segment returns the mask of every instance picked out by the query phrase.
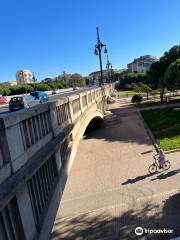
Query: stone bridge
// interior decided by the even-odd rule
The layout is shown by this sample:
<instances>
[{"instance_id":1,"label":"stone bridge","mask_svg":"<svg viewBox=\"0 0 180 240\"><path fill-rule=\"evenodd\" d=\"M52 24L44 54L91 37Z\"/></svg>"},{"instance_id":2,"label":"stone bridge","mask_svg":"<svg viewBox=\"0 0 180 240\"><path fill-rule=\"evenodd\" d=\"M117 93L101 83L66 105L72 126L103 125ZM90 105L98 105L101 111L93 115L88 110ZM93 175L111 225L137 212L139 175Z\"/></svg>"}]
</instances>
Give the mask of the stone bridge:
<instances>
[{"instance_id":1,"label":"stone bridge","mask_svg":"<svg viewBox=\"0 0 180 240\"><path fill-rule=\"evenodd\" d=\"M62 97L57 101L38 105L32 108L23 110L2 116L0 119L0 240L24 240L40 239L44 240L49 238L56 214L64 189L69 172L78 147L79 142L90 122L94 119L103 119L106 110L107 98L113 91L114 85L109 83L101 88L95 88L83 91L78 94L71 95L68 97Z\"/></svg>"}]
</instances>

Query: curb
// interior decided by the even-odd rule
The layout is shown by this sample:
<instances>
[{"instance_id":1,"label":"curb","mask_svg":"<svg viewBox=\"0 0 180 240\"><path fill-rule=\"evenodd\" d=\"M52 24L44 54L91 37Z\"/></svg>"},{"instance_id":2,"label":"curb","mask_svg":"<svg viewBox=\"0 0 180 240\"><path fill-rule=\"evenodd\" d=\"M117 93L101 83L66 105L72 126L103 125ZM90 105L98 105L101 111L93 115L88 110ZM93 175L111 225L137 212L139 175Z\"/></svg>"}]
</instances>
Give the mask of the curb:
<instances>
[{"instance_id":1,"label":"curb","mask_svg":"<svg viewBox=\"0 0 180 240\"><path fill-rule=\"evenodd\" d=\"M176 152L180 152L180 148L176 149L165 151L166 154L168 154Z\"/></svg>"},{"instance_id":2,"label":"curb","mask_svg":"<svg viewBox=\"0 0 180 240\"><path fill-rule=\"evenodd\" d=\"M157 144L156 143L155 139L152 133L147 124L144 120L142 116L141 115L140 111L137 111L138 115L142 121L146 130L148 135L152 141L154 147L157 152L159 152L159 148Z\"/></svg>"}]
</instances>

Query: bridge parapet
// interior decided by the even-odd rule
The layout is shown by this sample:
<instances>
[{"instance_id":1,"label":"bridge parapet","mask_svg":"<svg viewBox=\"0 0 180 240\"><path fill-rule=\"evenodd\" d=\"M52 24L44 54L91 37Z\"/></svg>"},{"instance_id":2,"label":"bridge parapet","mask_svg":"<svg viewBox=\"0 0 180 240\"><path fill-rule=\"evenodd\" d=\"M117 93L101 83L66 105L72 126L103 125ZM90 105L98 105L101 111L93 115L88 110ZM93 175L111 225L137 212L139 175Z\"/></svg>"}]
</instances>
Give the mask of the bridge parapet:
<instances>
[{"instance_id":1,"label":"bridge parapet","mask_svg":"<svg viewBox=\"0 0 180 240\"><path fill-rule=\"evenodd\" d=\"M5 115L0 118L0 217L3 221L0 221L0 236L6 240L8 235L16 240L21 239L26 239L31 240L39 234L43 224L43 218L49 214L55 214L50 206L54 192L63 192L67 175L62 171L70 154L68 151L70 144L73 125L78 132L78 126L83 125L83 120L88 114L89 109L96 109L104 114L106 103L105 97L113 91L113 83L100 88L89 89L67 97L62 97L56 101L38 105L32 108L23 110ZM44 235L45 237L49 228L45 222ZM59 190L56 188L61 180L60 186ZM16 222L14 216L15 214L18 220ZM54 209L58 207L56 202ZM86 123L84 123L83 130L86 126Z\"/></svg>"}]
</instances>

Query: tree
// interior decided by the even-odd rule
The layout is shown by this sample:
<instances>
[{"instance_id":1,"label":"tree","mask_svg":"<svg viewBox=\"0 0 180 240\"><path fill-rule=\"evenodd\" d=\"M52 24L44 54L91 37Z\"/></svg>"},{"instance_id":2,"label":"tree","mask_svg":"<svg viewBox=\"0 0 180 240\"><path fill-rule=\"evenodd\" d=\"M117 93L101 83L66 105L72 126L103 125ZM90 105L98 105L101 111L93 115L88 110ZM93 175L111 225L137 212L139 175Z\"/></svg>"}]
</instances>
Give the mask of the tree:
<instances>
[{"instance_id":1,"label":"tree","mask_svg":"<svg viewBox=\"0 0 180 240\"><path fill-rule=\"evenodd\" d=\"M124 89L123 90L127 87L125 86L130 86L130 84L135 83L141 82L145 83L146 81L146 74L144 73L119 73L121 74L116 74L116 76L119 80L119 84L118 88L120 89Z\"/></svg>"},{"instance_id":2,"label":"tree","mask_svg":"<svg viewBox=\"0 0 180 240\"><path fill-rule=\"evenodd\" d=\"M4 95L2 96L7 96L11 94L11 92L9 88L7 87L0 87L0 94Z\"/></svg>"},{"instance_id":3,"label":"tree","mask_svg":"<svg viewBox=\"0 0 180 240\"><path fill-rule=\"evenodd\" d=\"M156 88L159 86L161 88L160 99L161 97L161 102L163 102L164 92L166 85L164 76L167 69L172 62L176 61L176 59L180 58L180 45L175 45L177 46L172 47L169 51L165 52L163 56L161 57L159 61L152 64L149 71L147 73L148 84L152 84L153 87Z\"/></svg>"},{"instance_id":4,"label":"tree","mask_svg":"<svg viewBox=\"0 0 180 240\"><path fill-rule=\"evenodd\" d=\"M180 58L178 58L178 59L170 64L166 71L164 75L164 82L168 89L172 91L173 91L179 88L180 86Z\"/></svg>"},{"instance_id":5,"label":"tree","mask_svg":"<svg viewBox=\"0 0 180 240\"><path fill-rule=\"evenodd\" d=\"M47 91L51 90L51 87L47 84L41 83L36 85L36 90L39 91Z\"/></svg>"},{"instance_id":6,"label":"tree","mask_svg":"<svg viewBox=\"0 0 180 240\"><path fill-rule=\"evenodd\" d=\"M70 79L71 85L72 86L84 86L85 85L85 81L84 77L83 77L79 74L77 73L73 73L75 74L72 74Z\"/></svg>"},{"instance_id":7,"label":"tree","mask_svg":"<svg viewBox=\"0 0 180 240\"><path fill-rule=\"evenodd\" d=\"M37 82L37 77L36 79L35 75L33 71L33 81L34 83Z\"/></svg>"},{"instance_id":8,"label":"tree","mask_svg":"<svg viewBox=\"0 0 180 240\"><path fill-rule=\"evenodd\" d=\"M139 83L138 83L134 85L134 89L138 92L145 92L147 97L147 101L149 98L149 93L153 92L152 91L152 88L148 86L148 85L141 82Z\"/></svg>"},{"instance_id":9,"label":"tree","mask_svg":"<svg viewBox=\"0 0 180 240\"><path fill-rule=\"evenodd\" d=\"M48 77L43 80L42 79L42 83L48 83L53 82L53 78Z\"/></svg>"},{"instance_id":10,"label":"tree","mask_svg":"<svg viewBox=\"0 0 180 240\"><path fill-rule=\"evenodd\" d=\"M54 89L59 88L57 86L58 84L56 82L52 81L47 83L50 88L54 90Z\"/></svg>"}]
</instances>

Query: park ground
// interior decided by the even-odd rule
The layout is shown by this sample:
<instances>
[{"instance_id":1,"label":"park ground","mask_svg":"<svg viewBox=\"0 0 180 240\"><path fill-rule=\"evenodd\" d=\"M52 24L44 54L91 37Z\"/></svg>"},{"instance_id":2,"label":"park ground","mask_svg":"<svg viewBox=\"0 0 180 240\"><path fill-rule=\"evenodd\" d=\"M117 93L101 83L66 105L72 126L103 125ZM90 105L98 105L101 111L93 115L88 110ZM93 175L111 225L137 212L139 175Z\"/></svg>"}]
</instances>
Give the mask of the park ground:
<instances>
[{"instance_id":1,"label":"park ground","mask_svg":"<svg viewBox=\"0 0 180 240\"><path fill-rule=\"evenodd\" d=\"M144 97L142 102L138 104L135 104L138 109L141 110L141 114L151 131L154 137L160 144L161 149L162 149L167 152L168 151L173 151L179 149L180 151L180 96L171 93L167 93L169 98L169 102L167 103L161 104L160 101L159 96L156 96L156 98L152 98L152 95L148 101ZM121 101L124 99L128 99L130 103L130 101L132 97L133 96L129 95L129 98L122 98L121 96ZM135 92L131 92L129 93L133 93Z\"/></svg>"},{"instance_id":2,"label":"park ground","mask_svg":"<svg viewBox=\"0 0 180 240\"><path fill-rule=\"evenodd\" d=\"M122 101L111 105L110 109L111 113L106 119L107 123L105 127L90 133L82 139L68 179L62 201L57 214L51 238L53 240L65 239L82 240L101 240L106 240L157 239L165 240L180 234L180 229L179 225L180 219L180 197L179 188L180 172L179 168L180 162L180 152L168 154L168 158L171 162L171 168L165 172L160 172L150 176L147 169L152 162L152 157L155 152L152 143L138 114L136 109L126 101ZM174 233L161 235L145 234L138 238L134 231L136 227L141 227L149 229L171 229Z\"/></svg>"}]
</instances>

